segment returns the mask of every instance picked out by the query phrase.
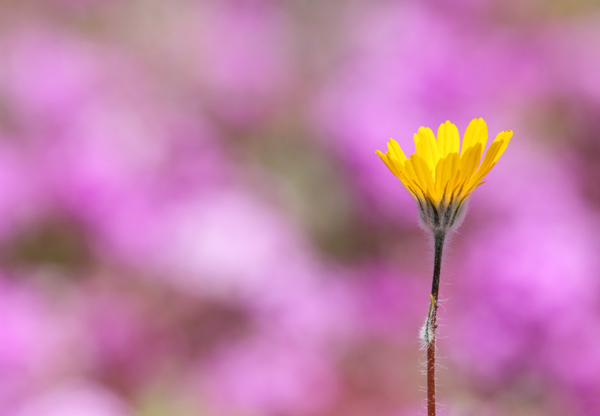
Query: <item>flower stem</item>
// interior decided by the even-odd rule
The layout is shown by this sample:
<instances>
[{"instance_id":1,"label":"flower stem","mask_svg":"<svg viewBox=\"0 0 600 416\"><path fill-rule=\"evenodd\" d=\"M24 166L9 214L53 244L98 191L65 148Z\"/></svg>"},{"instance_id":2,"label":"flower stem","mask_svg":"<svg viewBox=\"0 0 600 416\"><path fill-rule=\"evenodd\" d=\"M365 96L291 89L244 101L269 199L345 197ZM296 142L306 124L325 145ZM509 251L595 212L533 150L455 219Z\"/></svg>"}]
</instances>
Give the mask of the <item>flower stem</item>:
<instances>
[{"instance_id":1,"label":"flower stem","mask_svg":"<svg viewBox=\"0 0 600 416\"><path fill-rule=\"evenodd\" d=\"M429 334L427 342L427 402L428 416L435 416L436 412L435 389L436 391L435 374L435 349L436 341L437 319L438 298L441 267L442 252L445 239L445 231L436 231L434 234L435 251L434 256L434 267L431 294L431 302L429 315L427 323L427 333Z\"/></svg>"}]
</instances>

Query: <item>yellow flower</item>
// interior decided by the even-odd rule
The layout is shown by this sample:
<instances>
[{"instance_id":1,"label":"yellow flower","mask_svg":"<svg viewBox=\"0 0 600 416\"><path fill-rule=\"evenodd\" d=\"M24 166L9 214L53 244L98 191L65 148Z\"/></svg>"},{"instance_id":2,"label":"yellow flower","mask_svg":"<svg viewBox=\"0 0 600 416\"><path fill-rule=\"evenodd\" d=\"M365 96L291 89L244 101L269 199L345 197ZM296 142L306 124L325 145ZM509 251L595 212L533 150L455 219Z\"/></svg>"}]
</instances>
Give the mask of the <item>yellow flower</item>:
<instances>
[{"instance_id":1,"label":"yellow flower","mask_svg":"<svg viewBox=\"0 0 600 416\"><path fill-rule=\"evenodd\" d=\"M421 218L427 226L433 230L445 231L458 224L466 206L466 200L476 187L482 184L482 180L497 162L506 148L513 134L510 130L499 133L481 160L488 136L487 124L480 118L471 121L465 132L461 149L458 129L449 120L439 126L437 140L430 128L421 127L414 136L416 151L408 159L395 140L389 139L387 154L376 151L392 173L397 176L419 204Z\"/></svg>"}]
</instances>

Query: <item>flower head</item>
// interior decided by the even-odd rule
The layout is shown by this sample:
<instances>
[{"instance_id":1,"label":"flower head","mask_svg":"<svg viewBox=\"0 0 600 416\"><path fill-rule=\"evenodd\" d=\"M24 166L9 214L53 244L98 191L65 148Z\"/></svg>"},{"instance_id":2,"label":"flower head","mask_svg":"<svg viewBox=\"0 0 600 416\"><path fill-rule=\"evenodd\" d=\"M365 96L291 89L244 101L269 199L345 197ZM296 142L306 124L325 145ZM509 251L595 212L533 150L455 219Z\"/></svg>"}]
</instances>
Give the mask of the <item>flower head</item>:
<instances>
[{"instance_id":1,"label":"flower head","mask_svg":"<svg viewBox=\"0 0 600 416\"><path fill-rule=\"evenodd\" d=\"M407 158L398 143L392 139L388 142L388 153L377 152L387 166L400 180L416 200L419 206L421 220L433 231L445 231L459 224L466 207L467 199L474 189L483 183L483 179L496 163L506 148L513 134L510 130L499 133L481 160L488 136L487 124L480 118L471 121L467 128L460 149L460 139L457 127L449 121L440 125L436 138L430 128L421 127L414 136L416 152Z\"/></svg>"}]
</instances>

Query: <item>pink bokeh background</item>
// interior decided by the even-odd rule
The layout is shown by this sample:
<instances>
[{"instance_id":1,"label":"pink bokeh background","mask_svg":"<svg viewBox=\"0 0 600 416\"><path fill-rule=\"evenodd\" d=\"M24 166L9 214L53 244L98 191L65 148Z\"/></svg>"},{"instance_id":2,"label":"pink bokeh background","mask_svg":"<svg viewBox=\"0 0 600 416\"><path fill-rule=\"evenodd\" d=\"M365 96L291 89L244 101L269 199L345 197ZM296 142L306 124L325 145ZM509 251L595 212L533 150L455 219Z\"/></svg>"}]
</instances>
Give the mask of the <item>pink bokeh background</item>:
<instances>
[{"instance_id":1,"label":"pink bokeh background","mask_svg":"<svg viewBox=\"0 0 600 416\"><path fill-rule=\"evenodd\" d=\"M425 415L423 362L417 335L428 309L432 254L429 238L419 229L414 201L374 153L392 136L410 153L413 135L422 124L434 128L449 118L463 132L471 118L484 117L492 135L510 128L516 133L504 156L473 196L465 223L447 247L442 272L439 394L442 416L600 416L600 15L600 5L585 0L515 1L287 0L51 0L11 1L0 3L0 416L410 416Z\"/></svg>"}]
</instances>

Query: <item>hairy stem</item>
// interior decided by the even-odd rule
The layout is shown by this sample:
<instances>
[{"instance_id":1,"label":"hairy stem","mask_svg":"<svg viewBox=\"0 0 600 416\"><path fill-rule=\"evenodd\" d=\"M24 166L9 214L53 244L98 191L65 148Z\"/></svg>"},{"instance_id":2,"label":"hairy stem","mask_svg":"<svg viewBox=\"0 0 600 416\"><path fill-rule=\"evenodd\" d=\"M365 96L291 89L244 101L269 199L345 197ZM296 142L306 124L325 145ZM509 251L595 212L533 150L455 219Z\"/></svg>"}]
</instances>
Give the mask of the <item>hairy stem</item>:
<instances>
[{"instance_id":1,"label":"hairy stem","mask_svg":"<svg viewBox=\"0 0 600 416\"><path fill-rule=\"evenodd\" d=\"M435 252L434 257L434 267L431 294L431 302L426 331L427 335L427 406L428 416L436 416L436 406L435 395L436 391L435 372L435 353L437 322L437 316L438 300L441 265L442 254L445 237L445 232L441 231L437 231L434 235Z\"/></svg>"}]
</instances>

